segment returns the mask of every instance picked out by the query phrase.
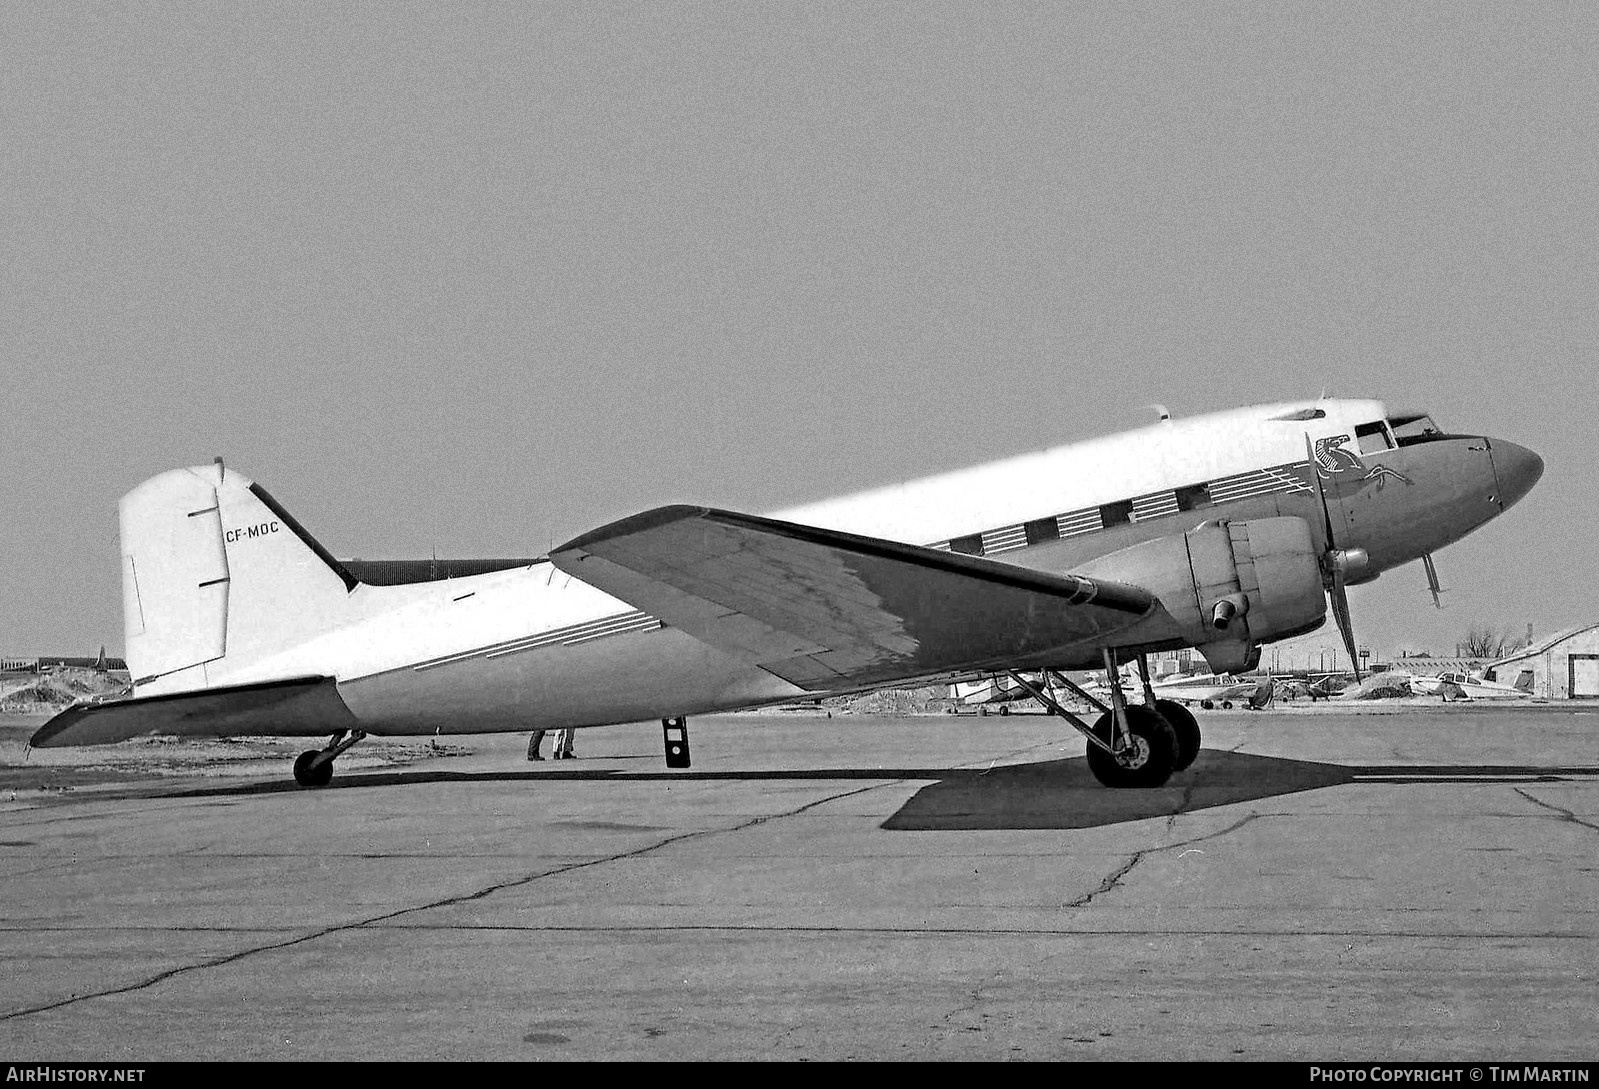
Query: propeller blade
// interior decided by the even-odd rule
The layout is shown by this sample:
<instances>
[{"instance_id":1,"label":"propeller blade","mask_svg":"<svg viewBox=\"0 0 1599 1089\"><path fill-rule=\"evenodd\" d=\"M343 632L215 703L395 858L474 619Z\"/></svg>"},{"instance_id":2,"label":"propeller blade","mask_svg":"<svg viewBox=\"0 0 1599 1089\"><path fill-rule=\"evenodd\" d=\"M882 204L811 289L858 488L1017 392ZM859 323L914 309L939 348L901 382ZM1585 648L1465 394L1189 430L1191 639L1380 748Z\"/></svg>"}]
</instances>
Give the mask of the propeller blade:
<instances>
[{"instance_id":1,"label":"propeller blade","mask_svg":"<svg viewBox=\"0 0 1599 1089\"><path fill-rule=\"evenodd\" d=\"M1362 679L1345 584L1344 571L1335 553L1336 547L1330 510L1315 457L1311 437L1307 431L1305 438L1310 471L1316 486L1316 494L1323 518L1326 550L1323 557L1324 582L1337 626L1342 636L1357 682Z\"/></svg>"},{"instance_id":2,"label":"propeller blade","mask_svg":"<svg viewBox=\"0 0 1599 1089\"><path fill-rule=\"evenodd\" d=\"M1362 680L1361 672L1344 580L1341 573L1336 573L1329 594L1335 621L1340 632L1350 660L1357 683Z\"/></svg>"},{"instance_id":3,"label":"propeller blade","mask_svg":"<svg viewBox=\"0 0 1599 1089\"><path fill-rule=\"evenodd\" d=\"M1304 435L1310 472L1315 488L1315 492L1323 518L1325 538L1324 547L1329 552L1336 547L1334 539L1332 523L1328 504L1309 432Z\"/></svg>"}]
</instances>

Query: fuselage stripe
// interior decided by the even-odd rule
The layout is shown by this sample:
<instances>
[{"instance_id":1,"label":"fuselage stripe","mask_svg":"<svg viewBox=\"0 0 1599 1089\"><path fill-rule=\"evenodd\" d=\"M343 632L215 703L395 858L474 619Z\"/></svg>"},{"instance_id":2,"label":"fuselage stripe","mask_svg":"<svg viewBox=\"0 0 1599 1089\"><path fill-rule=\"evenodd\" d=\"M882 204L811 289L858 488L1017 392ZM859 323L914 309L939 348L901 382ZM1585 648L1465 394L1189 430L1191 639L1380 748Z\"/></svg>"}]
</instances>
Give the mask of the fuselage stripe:
<instances>
[{"instance_id":1,"label":"fuselage stripe","mask_svg":"<svg viewBox=\"0 0 1599 1089\"><path fill-rule=\"evenodd\" d=\"M1213 505L1277 493L1310 493L1314 490L1308 474L1314 471L1309 462L1296 462L1254 470L1179 489L1146 494L1122 502L1130 504L1132 521L1145 521L1180 513L1183 508L1178 492L1197 491ZM1053 518L1062 539L1100 531L1105 528L1104 510L1121 504L1109 503L1044 517ZM1012 524L951 539L961 541L976 537L982 541L981 555L992 555L1012 551L1029 546L1025 525ZM951 540L944 540L925 546L938 551L951 551Z\"/></svg>"},{"instance_id":2,"label":"fuselage stripe","mask_svg":"<svg viewBox=\"0 0 1599 1089\"><path fill-rule=\"evenodd\" d=\"M636 611L555 629L418 663L410 667L416 671L423 671L445 665L480 657L491 658L559 643L568 645L631 631L642 631L662 626L660 620L640 611Z\"/></svg>"},{"instance_id":3,"label":"fuselage stripe","mask_svg":"<svg viewBox=\"0 0 1599 1089\"><path fill-rule=\"evenodd\" d=\"M639 610L555 629L421 662L409 667L418 672L477 658L496 658L554 645L575 645L613 636L654 630L664 626L660 620ZM1313 490L1307 474L1314 471L1308 460L1258 469L1200 484L1214 505L1275 493L1308 493ZM980 538L983 555L995 555L1029 547L1025 524L1012 524L955 539ZM1053 515L1061 540L1104 530L1104 515L1106 504ZM1133 521L1143 521L1179 513L1181 509L1176 489L1134 497L1130 501ZM950 552L952 541L946 540L924 546L934 550Z\"/></svg>"}]
</instances>

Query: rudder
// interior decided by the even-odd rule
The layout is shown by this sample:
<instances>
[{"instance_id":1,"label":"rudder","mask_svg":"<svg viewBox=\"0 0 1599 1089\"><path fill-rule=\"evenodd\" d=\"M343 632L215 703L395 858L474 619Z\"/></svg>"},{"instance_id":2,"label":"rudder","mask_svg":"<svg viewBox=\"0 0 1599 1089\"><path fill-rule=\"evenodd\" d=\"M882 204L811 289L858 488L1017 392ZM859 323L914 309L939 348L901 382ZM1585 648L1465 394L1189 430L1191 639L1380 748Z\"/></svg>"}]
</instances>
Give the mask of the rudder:
<instances>
[{"instance_id":1,"label":"rudder","mask_svg":"<svg viewBox=\"0 0 1599 1089\"><path fill-rule=\"evenodd\" d=\"M345 614L347 594L359 584L262 488L218 462L212 465L171 471L149 479L123 497L119 508L126 659L139 694L203 689L225 683L268 654L279 652L335 626Z\"/></svg>"}]
</instances>

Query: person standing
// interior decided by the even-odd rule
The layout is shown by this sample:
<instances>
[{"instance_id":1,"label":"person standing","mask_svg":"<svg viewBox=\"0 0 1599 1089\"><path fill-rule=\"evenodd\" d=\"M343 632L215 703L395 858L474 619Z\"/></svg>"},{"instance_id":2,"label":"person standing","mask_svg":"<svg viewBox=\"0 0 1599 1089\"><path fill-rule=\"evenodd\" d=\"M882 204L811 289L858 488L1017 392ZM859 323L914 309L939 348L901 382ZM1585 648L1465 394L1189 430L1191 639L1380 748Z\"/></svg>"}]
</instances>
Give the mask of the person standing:
<instances>
[{"instance_id":1,"label":"person standing","mask_svg":"<svg viewBox=\"0 0 1599 1089\"><path fill-rule=\"evenodd\" d=\"M539 750L543 739L547 731L540 729L532 732L527 750L527 760L532 761L540 761L544 759L540 754Z\"/></svg>"},{"instance_id":2,"label":"person standing","mask_svg":"<svg viewBox=\"0 0 1599 1089\"><path fill-rule=\"evenodd\" d=\"M565 759L576 758L573 749L573 742L575 733L574 729L568 728L557 731L553 746L552 759Z\"/></svg>"}]
</instances>

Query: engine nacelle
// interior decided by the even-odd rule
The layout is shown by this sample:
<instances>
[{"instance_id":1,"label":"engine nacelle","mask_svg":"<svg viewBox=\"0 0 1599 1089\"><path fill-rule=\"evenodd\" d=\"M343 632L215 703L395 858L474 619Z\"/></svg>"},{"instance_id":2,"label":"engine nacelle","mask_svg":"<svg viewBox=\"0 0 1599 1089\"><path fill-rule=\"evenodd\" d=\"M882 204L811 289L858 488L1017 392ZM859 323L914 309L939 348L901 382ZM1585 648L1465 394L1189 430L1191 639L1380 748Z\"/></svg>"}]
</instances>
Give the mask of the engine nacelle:
<instances>
[{"instance_id":1,"label":"engine nacelle","mask_svg":"<svg viewBox=\"0 0 1599 1089\"><path fill-rule=\"evenodd\" d=\"M1330 550L1325 556L1325 560L1330 568L1343 576L1351 584L1376 578L1378 573L1371 569L1367 550L1360 548Z\"/></svg>"},{"instance_id":2,"label":"engine nacelle","mask_svg":"<svg viewBox=\"0 0 1599 1089\"><path fill-rule=\"evenodd\" d=\"M1200 650L1215 671L1240 671L1258 664L1258 644L1313 628L1323 621L1327 608L1321 568L1309 525L1298 517L1278 517L1243 521L1208 522L1187 533L1159 538L1108 554L1074 569L1074 573L1140 586L1156 595L1178 628L1177 635Z\"/></svg>"}]
</instances>

